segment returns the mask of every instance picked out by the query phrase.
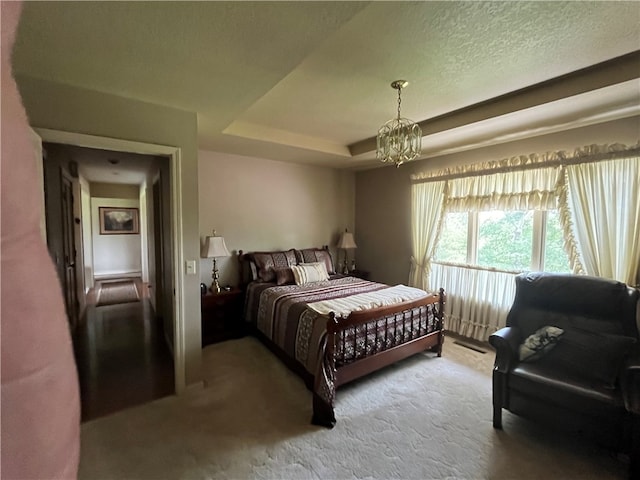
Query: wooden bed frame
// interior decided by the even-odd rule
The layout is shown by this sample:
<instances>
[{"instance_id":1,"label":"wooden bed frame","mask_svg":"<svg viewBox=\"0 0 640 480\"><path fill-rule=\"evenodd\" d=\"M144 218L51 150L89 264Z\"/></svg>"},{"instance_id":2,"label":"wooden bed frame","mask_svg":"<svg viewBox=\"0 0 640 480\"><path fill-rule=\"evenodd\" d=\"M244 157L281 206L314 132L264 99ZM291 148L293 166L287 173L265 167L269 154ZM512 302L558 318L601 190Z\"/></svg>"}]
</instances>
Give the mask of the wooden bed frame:
<instances>
[{"instance_id":1,"label":"wooden bed frame","mask_svg":"<svg viewBox=\"0 0 640 480\"><path fill-rule=\"evenodd\" d=\"M351 313L348 317L339 319L331 312L327 321L327 335L323 361L326 372L333 376L331 380L336 390L340 386L420 352L431 351L441 357L444 338L443 318L445 299L445 291L441 288L438 293L434 293L423 298L394 305ZM363 357L348 361L344 357L347 339L345 332L350 329L364 328L366 339L372 334L376 341L373 345L381 344L380 336L388 334L386 329L370 328L384 321L386 325L406 323L408 317L411 326L423 316L432 314L436 324L435 329L426 335L414 334L412 327L408 333L410 337L398 345L378 351L366 352ZM315 377L307 371L264 334L251 324L251 333L261 340L286 365L303 379L306 385L313 393L313 424L332 428L336 422L333 405L319 395ZM249 253L245 254L240 249L239 256L242 272L246 272L245 263L251 260ZM247 279L243 274L243 283Z\"/></svg>"}]
</instances>

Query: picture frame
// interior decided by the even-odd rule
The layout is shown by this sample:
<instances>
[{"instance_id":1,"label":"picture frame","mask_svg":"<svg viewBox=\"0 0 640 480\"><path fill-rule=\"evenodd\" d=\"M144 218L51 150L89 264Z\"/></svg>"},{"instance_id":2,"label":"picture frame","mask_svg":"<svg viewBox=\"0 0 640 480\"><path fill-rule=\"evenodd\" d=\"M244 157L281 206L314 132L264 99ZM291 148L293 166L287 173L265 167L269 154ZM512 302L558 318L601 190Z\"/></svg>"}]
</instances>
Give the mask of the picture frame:
<instances>
[{"instance_id":1,"label":"picture frame","mask_svg":"<svg viewBox=\"0 0 640 480\"><path fill-rule=\"evenodd\" d=\"M100 231L101 236L102 235L139 234L139 219L138 208L114 207L99 207Z\"/></svg>"}]
</instances>

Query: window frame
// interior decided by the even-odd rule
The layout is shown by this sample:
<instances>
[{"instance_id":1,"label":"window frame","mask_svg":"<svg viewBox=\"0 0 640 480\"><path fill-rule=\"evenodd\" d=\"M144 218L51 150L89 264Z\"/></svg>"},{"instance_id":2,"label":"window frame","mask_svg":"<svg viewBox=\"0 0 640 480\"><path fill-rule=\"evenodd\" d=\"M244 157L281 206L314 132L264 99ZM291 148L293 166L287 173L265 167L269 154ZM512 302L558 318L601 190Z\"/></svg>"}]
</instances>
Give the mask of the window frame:
<instances>
[{"instance_id":1,"label":"window frame","mask_svg":"<svg viewBox=\"0 0 640 480\"><path fill-rule=\"evenodd\" d=\"M532 241L532 246L530 271L544 271L544 264L545 260L548 210L533 210ZM466 263L463 265L486 270L492 270L510 273L513 272L522 272L519 270L506 270L498 268L479 265L477 263L477 253L479 225L479 210L467 211L467 242ZM433 263L444 264L456 264L448 261L440 261L434 257ZM446 221L446 217L450 212L445 212L443 221Z\"/></svg>"}]
</instances>

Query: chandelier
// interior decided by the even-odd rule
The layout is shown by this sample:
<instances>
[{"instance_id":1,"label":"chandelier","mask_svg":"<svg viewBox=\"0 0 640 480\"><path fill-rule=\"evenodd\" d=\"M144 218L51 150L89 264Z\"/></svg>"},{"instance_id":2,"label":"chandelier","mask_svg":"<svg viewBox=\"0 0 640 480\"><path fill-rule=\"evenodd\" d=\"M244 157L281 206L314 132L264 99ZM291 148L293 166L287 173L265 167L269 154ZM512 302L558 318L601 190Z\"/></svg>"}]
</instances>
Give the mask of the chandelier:
<instances>
[{"instance_id":1,"label":"chandelier","mask_svg":"<svg viewBox=\"0 0 640 480\"><path fill-rule=\"evenodd\" d=\"M398 167L403 163L416 159L421 154L421 146L422 132L420 126L408 119L401 117L401 90L409 84L404 80L397 80L391 83L391 87L398 91L398 99L397 118L388 121L379 129L377 137L377 143L376 158L385 163L393 163Z\"/></svg>"}]
</instances>

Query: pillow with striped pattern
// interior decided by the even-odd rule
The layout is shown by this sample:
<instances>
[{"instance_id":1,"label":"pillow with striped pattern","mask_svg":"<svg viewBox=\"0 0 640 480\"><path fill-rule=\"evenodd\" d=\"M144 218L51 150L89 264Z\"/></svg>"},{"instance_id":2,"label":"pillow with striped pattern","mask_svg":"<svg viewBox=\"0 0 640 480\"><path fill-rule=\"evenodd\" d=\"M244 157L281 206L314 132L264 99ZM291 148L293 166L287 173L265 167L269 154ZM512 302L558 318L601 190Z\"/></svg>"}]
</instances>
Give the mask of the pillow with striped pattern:
<instances>
[{"instance_id":1,"label":"pillow with striped pattern","mask_svg":"<svg viewBox=\"0 0 640 480\"><path fill-rule=\"evenodd\" d=\"M293 273L296 285L303 285L309 283L329 280L328 279L328 274L324 262L316 262L297 265L293 265L290 267Z\"/></svg>"}]
</instances>

